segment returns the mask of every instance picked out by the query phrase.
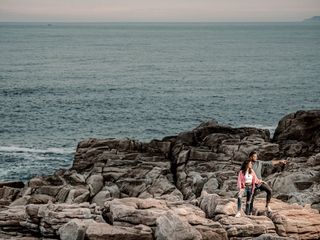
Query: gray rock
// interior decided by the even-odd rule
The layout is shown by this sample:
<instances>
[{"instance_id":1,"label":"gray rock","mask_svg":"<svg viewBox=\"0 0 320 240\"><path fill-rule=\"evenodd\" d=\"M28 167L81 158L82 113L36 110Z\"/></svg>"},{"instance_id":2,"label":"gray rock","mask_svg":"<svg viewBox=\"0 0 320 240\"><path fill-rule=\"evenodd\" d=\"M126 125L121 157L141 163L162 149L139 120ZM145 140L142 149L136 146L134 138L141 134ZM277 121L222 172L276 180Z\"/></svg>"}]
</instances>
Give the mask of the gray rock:
<instances>
[{"instance_id":1,"label":"gray rock","mask_svg":"<svg viewBox=\"0 0 320 240\"><path fill-rule=\"evenodd\" d=\"M320 164L320 153L319 153L315 155L310 157L307 161L307 165L308 164L312 166L319 166Z\"/></svg>"},{"instance_id":2,"label":"gray rock","mask_svg":"<svg viewBox=\"0 0 320 240\"><path fill-rule=\"evenodd\" d=\"M165 215L159 217L156 221L157 227L156 226L155 236L157 240L195 240L202 239L202 238L201 234L186 221L181 219L181 218L172 212L168 211Z\"/></svg>"},{"instance_id":3,"label":"gray rock","mask_svg":"<svg viewBox=\"0 0 320 240\"><path fill-rule=\"evenodd\" d=\"M98 174L94 174L96 175L92 175L87 179L87 183L89 187L91 197L96 195L102 188L104 184L104 180L102 175Z\"/></svg>"},{"instance_id":4,"label":"gray rock","mask_svg":"<svg viewBox=\"0 0 320 240\"><path fill-rule=\"evenodd\" d=\"M114 199L115 198L120 198L120 191L117 185L113 183L109 182L100 192L96 194L96 196L92 199L92 203L96 203L98 206L103 207L105 201Z\"/></svg>"},{"instance_id":5,"label":"gray rock","mask_svg":"<svg viewBox=\"0 0 320 240\"><path fill-rule=\"evenodd\" d=\"M273 141L278 143L282 148L285 153L292 155L304 155L309 156L315 153L320 153L320 110L311 110L309 111L299 111L287 115L280 120L278 126L275 131Z\"/></svg>"},{"instance_id":6,"label":"gray rock","mask_svg":"<svg viewBox=\"0 0 320 240\"><path fill-rule=\"evenodd\" d=\"M94 224L90 224L86 232L86 238L89 240L99 240L116 239L137 240L135 239L144 240L153 240L153 236L151 228L147 227L148 226L139 225L134 227L130 227L112 226L106 223L96 223Z\"/></svg>"},{"instance_id":7,"label":"gray rock","mask_svg":"<svg viewBox=\"0 0 320 240\"><path fill-rule=\"evenodd\" d=\"M218 204L218 202L219 196L215 194L209 194L205 191L203 191L200 198L199 199L199 206L205 213L207 218L213 218L215 214L215 210Z\"/></svg>"},{"instance_id":8,"label":"gray rock","mask_svg":"<svg viewBox=\"0 0 320 240\"><path fill-rule=\"evenodd\" d=\"M89 224L93 224L96 222L92 220L84 220L74 219L64 225L58 230L59 234L61 240L83 240L85 237L86 230Z\"/></svg>"},{"instance_id":9,"label":"gray rock","mask_svg":"<svg viewBox=\"0 0 320 240\"><path fill-rule=\"evenodd\" d=\"M51 196L44 194L33 194L35 195L31 195L28 199L28 202L26 203L31 204L47 204L49 202L53 202L54 198Z\"/></svg>"},{"instance_id":10,"label":"gray rock","mask_svg":"<svg viewBox=\"0 0 320 240\"><path fill-rule=\"evenodd\" d=\"M89 190L88 190L84 188L76 188L78 189L74 189L70 190L68 196L66 200L66 203L79 203L86 202L89 198L90 194Z\"/></svg>"},{"instance_id":11,"label":"gray rock","mask_svg":"<svg viewBox=\"0 0 320 240\"><path fill-rule=\"evenodd\" d=\"M14 188L24 188L25 185L24 182L20 181L10 181L6 182L0 182L0 188L5 187L3 186Z\"/></svg>"},{"instance_id":12,"label":"gray rock","mask_svg":"<svg viewBox=\"0 0 320 240\"><path fill-rule=\"evenodd\" d=\"M263 234L258 237L254 237L253 240L289 240L292 238L286 237L282 237L276 234Z\"/></svg>"},{"instance_id":13,"label":"gray rock","mask_svg":"<svg viewBox=\"0 0 320 240\"><path fill-rule=\"evenodd\" d=\"M210 178L204 185L202 190L207 192L207 193L211 194L215 193L215 190L219 188L219 183L216 177L214 177L214 176Z\"/></svg>"}]
</instances>

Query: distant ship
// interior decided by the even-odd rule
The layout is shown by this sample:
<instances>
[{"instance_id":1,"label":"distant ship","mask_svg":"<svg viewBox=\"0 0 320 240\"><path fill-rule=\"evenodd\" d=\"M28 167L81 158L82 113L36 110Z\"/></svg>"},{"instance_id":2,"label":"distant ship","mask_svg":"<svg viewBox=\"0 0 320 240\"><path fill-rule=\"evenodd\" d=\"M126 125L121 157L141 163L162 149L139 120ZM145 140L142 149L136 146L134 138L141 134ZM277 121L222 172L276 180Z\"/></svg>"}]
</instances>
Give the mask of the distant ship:
<instances>
[{"instance_id":1,"label":"distant ship","mask_svg":"<svg viewBox=\"0 0 320 240\"><path fill-rule=\"evenodd\" d=\"M314 16L310 18L303 20L306 22L320 22L320 16Z\"/></svg>"}]
</instances>

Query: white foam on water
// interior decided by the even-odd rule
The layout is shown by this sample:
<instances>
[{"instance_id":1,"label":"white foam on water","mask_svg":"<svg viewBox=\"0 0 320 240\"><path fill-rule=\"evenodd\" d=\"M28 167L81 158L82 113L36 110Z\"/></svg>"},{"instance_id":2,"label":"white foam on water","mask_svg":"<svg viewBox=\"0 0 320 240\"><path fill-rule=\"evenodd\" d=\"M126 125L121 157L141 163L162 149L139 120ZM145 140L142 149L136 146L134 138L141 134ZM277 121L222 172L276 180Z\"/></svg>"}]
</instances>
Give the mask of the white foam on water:
<instances>
[{"instance_id":1,"label":"white foam on water","mask_svg":"<svg viewBox=\"0 0 320 240\"><path fill-rule=\"evenodd\" d=\"M40 149L23 147L15 146L0 146L0 152L17 153L31 153L50 154L68 154L75 153L75 149L71 148L54 148Z\"/></svg>"},{"instance_id":2,"label":"white foam on water","mask_svg":"<svg viewBox=\"0 0 320 240\"><path fill-rule=\"evenodd\" d=\"M30 177L42 174L48 175L53 173L55 169L64 168L69 166L73 157L69 155L74 154L75 150L71 148L50 148L42 149L25 147L15 146L0 146L0 180L29 179Z\"/></svg>"}]
</instances>

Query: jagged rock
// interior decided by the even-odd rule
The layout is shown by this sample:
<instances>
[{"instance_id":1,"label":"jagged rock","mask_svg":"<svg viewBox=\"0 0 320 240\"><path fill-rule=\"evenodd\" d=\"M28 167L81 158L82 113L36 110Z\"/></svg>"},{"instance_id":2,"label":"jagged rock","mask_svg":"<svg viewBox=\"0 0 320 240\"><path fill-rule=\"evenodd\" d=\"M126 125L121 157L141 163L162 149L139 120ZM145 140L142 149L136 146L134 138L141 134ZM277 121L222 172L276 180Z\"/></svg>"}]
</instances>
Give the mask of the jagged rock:
<instances>
[{"instance_id":1,"label":"jagged rock","mask_svg":"<svg viewBox=\"0 0 320 240\"><path fill-rule=\"evenodd\" d=\"M90 224L86 232L86 236L88 240L98 240L115 239L119 239L134 240L138 239L143 240L153 240L153 237L151 228L147 227L148 226L139 225L132 227L112 226L106 223L97 223L93 224Z\"/></svg>"},{"instance_id":2,"label":"jagged rock","mask_svg":"<svg viewBox=\"0 0 320 240\"><path fill-rule=\"evenodd\" d=\"M98 225L102 228L109 229L109 233L105 232L97 234L92 232L91 239L102 239L113 232L118 234L120 230L133 235L138 234L136 230L138 226L158 228L156 237L171 238L167 235L162 234L167 223L174 222L171 227L179 232L179 226L185 226L184 230L196 236L195 239L209 239L213 236L217 239L248 237L259 236L266 233L271 234L276 239L280 236L292 238L307 239L316 239L320 237L320 216L317 211L310 208L297 205L289 205L273 198L270 204L273 211L269 218L265 216L264 208L265 198L255 200L255 213L262 216L243 216L235 219L236 207L236 199L225 199L218 196L203 192L197 202L201 209L184 201L176 202L164 201L166 200L132 198L116 199L106 202L107 222L113 224L115 228L111 228L106 225ZM43 205L31 204L26 206L16 206L0 212L0 228L22 233L28 230L45 236L54 238L63 233L67 236L73 231L77 232L72 236L82 236L84 229L82 222L87 226L87 220L102 221L99 210L93 205L86 204L47 204ZM66 231L63 226L72 219L80 219L82 223L70 225L71 230ZM148 230L148 234L152 236L152 232ZM185 235L180 235L183 240ZM166 215L169 211L171 215Z\"/></svg>"},{"instance_id":3,"label":"jagged rock","mask_svg":"<svg viewBox=\"0 0 320 240\"><path fill-rule=\"evenodd\" d=\"M86 188L76 188L78 189L74 189L70 190L68 196L66 200L66 203L80 203L85 202L89 199L90 193Z\"/></svg>"},{"instance_id":4,"label":"jagged rock","mask_svg":"<svg viewBox=\"0 0 320 240\"><path fill-rule=\"evenodd\" d=\"M289 172L281 173L277 174L272 177L270 177L272 184L272 189L275 191L280 191L283 193L289 193L298 192L301 190L305 190L311 187L314 183L314 177L317 176L318 172L316 171L309 170L309 171L302 170L302 171Z\"/></svg>"},{"instance_id":5,"label":"jagged rock","mask_svg":"<svg viewBox=\"0 0 320 240\"><path fill-rule=\"evenodd\" d=\"M71 171L70 173L68 172L64 174L64 178L66 179L68 183L74 186L83 185L85 185L86 181L85 183L85 178L84 176L80 174L75 171Z\"/></svg>"},{"instance_id":6,"label":"jagged rock","mask_svg":"<svg viewBox=\"0 0 320 240\"><path fill-rule=\"evenodd\" d=\"M281 237L275 234L263 234L258 237L252 238L255 240L290 240L290 238L286 237Z\"/></svg>"},{"instance_id":7,"label":"jagged rock","mask_svg":"<svg viewBox=\"0 0 320 240\"><path fill-rule=\"evenodd\" d=\"M156 218L162 215L165 211L169 210L164 201L153 199L149 199L127 198L121 199L115 199L111 201L107 201L105 204L106 212L110 212L110 218L108 222L126 222L137 225L138 224L142 224L150 226L155 225ZM147 208L142 208L147 204Z\"/></svg>"},{"instance_id":8,"label":"jagged rock","mask_svg":"<svg viewBox=\"0 0 320 240\"><path fill-rule=\"evenodd\" d=\"M83 170L89 167L94 164L94 163L100 155L106 151L109 151L117 154L118 151L125 152L137 152L141 149L142 145L140 142L128 139L121 140L109 139L104 140L94 139L88 139L90 140L85 140L79 143L77 148L77 152L75 156L75 159L73 163L72 169L79 171Z\"/></svg>"},{"instance_id":9,"label":"jagged rock","mask_svg":"<svg viewBox=\"0 0 320 240\"><path fill-rule=\"evenodd\" d=\"M90 196L95 196L102 188L104 184L104 180L102 175L94 174L96 175L92 175L87 179L87 183L89 187L90 192Z\"/></svg>"},{"instance_id":10,"label":"jagged rock","mask_svg":"<svg viewBox=\"0 0 320 240\"><path fill-rule=\"evenodd\" d=\"M0 239L3 240L42 240L42 239L37 237L33 237L32 235L16 233L6 234L0 233ZM49 239L44 239L47 240L51 240Z\"/></svg>"},{"instance_id":11,"label":"jagged rock","mask_svg":"<svg viewBox=\"0 0 320 240\"><path fill-rule=\"evenodd\" d=\"M46 182L47 185L54 186L60 186L65 184L66 183L64 179L63 180L63 176L65 172L65 170L57 170L53 175L45 176L41 178Z\"/></svg>"},{"instance_id":12,"label":"jagged rock","mask_svg":"<svg viewBox=\"0 0 320 240\"><path fill-rule=\"evenodd\" d=\"M218 201L220 197L218 195L214 194L209 194L205 191L203 191L201 196L199 199L198 204L201 209L206 213L206 217L209 218L213 218L215 214L216 206L217 208Z\"/></svg>"},{"instance_id":13,"label":"jagged rock","mask_svg":"<svg viewBox=\"0 0 320 240\"><path fill-rule=\"evenodd\" d=\"M26 213L25 212L25 206L13 206L9 208L0 212L0 228L1 232L4 232L10 234L14 233L15 234L23 233L24 231L24 227L20 225L20 223L26 221L27 217Z\"/></svg>"},{"instance_id":14,"label":"jagged rock","mask_svg":"<svg viewBox=\"0 0 320 240\"><path fill-rule=\"evenodd\" d=\"M24 196L20 198L18 198L9 205L11 206L15 206L26 205L29 201L31 197L32 196Z\"/></svg>"},{"instance_id":15,"label":"jagged rock","mask_svg":"<svg viewBox=\"0 0 320 240\"><path fill-rule=\"evenodd\" d=\"M315 208L320 209L318 205L320 201L320 175L319 170L305 169L298 169L291 172L285 172L277 173L268 177L270 184L274 192L279 193L275 195L283 199L283 196L286 196L285 200L290 203L298 203L302 205L310 204Z\"/></svg>"},{"instance_id":16,"label":"jagged rock","mask_svg":"<svg viewBox=\"0 0 320 240\"><path fill-rule=\"evenodd\" d=\"M266 160L270 160L278 157L280 153L278 144L269 142L269 131L252 128L234 128L213 124L203 124L205 125L192 131L193 141L179 140L179 135L177 138L180 143L173 146L173 163L175 166L176 186L182 193L185 199L191 200L199 196L202 190L212 193L216 193L222 196L233 196L236 192L236 177L239 170L239 166L247 158L249 153L254 150L259 150L259 155ZM214 174L222 171L231 172L228 177L223 179ZM213 182L215 186L211 189L207 187Z\"/></svg>"},{"instance_id":17,"label":"jagged rock","mask_svg":"<svg viewBox=\"0 0 320 240\"><path fill-rule=\"evenodd\" d=\"M46 237L57 237L59 228L61 227L72 219L79 219L84 221L90 219L98 222L102 222L101 213L94 205L90 205L87 203L85 204L75 204L71 205L65 204L57 204L59 205L51 204L30 204L26 206L14 206L4 211L0 211L0 227L3 231L4 228L8 232L16 232L25 233L27 230L33 233L40 234Z\"/></svg>"},{"instance_id":18,"label":"jagged rock","mask_svg":"<svg viewBox=\"0 0 320 240\"><path fill-rule=\"evenodd\" d=\"M280 120L278 126L275 131L273 141L279 143L281 146L283 153L292 156L305 155L309 156L315 153L320 153L320 110L311 110L309 111L299 111L287 115Z\"/></svg>"},{"instance_id":19,"label":"jagged rock","mask_svg":"<svg viewBox=\"0 0 320 240\"><path fill-rule=\"evenodd\" d=\"M15 199L20 192L21 190L17 188L13 188L5 186L1 188L0 189L0 198L4 199L11 200L11 201Z\"/></svg>"},{"instance_id":20,"label":"jagged rock","mask_svg":"<svg viewBox=\"0 0 320 240\"><path fill-rule=\"evenodd\" d=\"M60 190L61 190L62 186L56 186L44 185L46 186L41 186L35 189L35 194L39 194L48 195L54 197L57 195Z\"/></svg>"},{"instance_id":21,"label":"jagged rock","mask_svg":"<svg viewBox=\"0 0 320 240\"><path fill-rule=\"evenodd\" d=\"M312 156L307 160L307 164L311 165L312 166L319 166L320 164L320 153L318 154L317 154L313 156Z\"/></svg>"},{"instance_id":22,"label":"jagged rock","mask_svg":"<svg viewBox=\"0 0 320 240\"><path fill-rule=\"evenodd\" d=\"M57 194L55 198L55 201L61 203L65 202L71 189L71 187L69 186L64 186L64 187L60 189L60 190Z\"/></svg>"},{"instance_id":23,"label":"jagged rock","mask_svg":"<svg viewBox=\"0 0 320 240\"><path fill-rule=\"evenodd\" d=\"M95 203L99 206L103 207L105 201L113 199L112 194L107 190L103 190L101 191L97 194L96 195L92 200L91 203Z\"/></svg>"},{"instance_id":24,"label":"jagged rock","mask_svg":"<svg viewBox=\"0 0 320 240\"><path fill-rule=\"evenodd\" d=\"M27 202L29 204L47 204L48 202L52 202L54 198L51 196L44 194L35 194L31 196L30 196Z\"/></svg>"},{"instance_id":25,"label":"jagged rock","mask_svg":"<svg viewBox=\"0 0 320 240\"><path fill-rule=\"evenodd\" d=\"M269 141L270 139L270 134L268 130L259 129L255 128L243 127L245 128L232 128L232 127L215 124L213 125L210 124L206 126L205 127L206 123L202 123L201 125L193 130L194 136L196 140L196 142L203 142L206 137L211 134L216 133L224 134L229 135L227 134L239 136L240 140L241 139L247 136L253 135L261 137L264 141Z\"/></svg>"},{"instance_id":26,"label":"jagged rock","mask_svg":"<svg viewBox=\"0 0 320 240\"><path fill-rule=\"evenodd\" d=\"M6 182L0 182L0 188L4 187L4 186L12 188L24 188L25 185L24 182L20 181L10 181Z\"/></svg>"},{"instance_id":27,"label":"jagged rock","mask_svg":"<svg viewBox=\"0 0 320 240\"><path fill-rule=\"evenodd\" d=\"M168 155L172 146L172 142L164 140L160 141L155 139L153 140L147 144L142 144L144 145L146 149L145 151L153 154L157 153L163 154L166 158L170 156Z\"/></svg>"},{"instance_id":28,"label":"jagged rock","mask_svg":"<svg viewBox=\"0 0 320 240\"><path fill-rule=\"evenodd\" d=\"M61 227L59 228L58 233L59 231L59 236L61 240L83 240L85 237L86 231L89 225L92 224L97 223L93 220L84 220L74 219L72 220Z\"/></svg>"},{"instance_id":29,"label":"jagged rock","mask_svg":"<svg viewBox=\"0 0 320 240\"><path fill-rule=\"evenodd\" d=\"M165 219L166 212L171 212L178 222L183 222L195 232L199 233L202 239L248 238L257 237L261 239L300 238L317 238L319 212L308 212L310 207L320 209L320 198L319 133L317 113L307 111L291 115L280 122L274 141L270 142L269 131L255 128L236 128L220 125L215 121L207 122L190 131L145 143L128 139L89 139L79 143L72 169L56 171L53 175L33 178L23 188L21 183L0 186L0 234L23 238L34 235L49 238L57 238L61 227L72 219L90 219L102 222L102 216L98 206L104 206L103 217L116 232L122 227L134 229L141 223L142 228L129 233L133 236L147 225L155 231L157 219ZM258 194L255 204L254 216L234 218L236 211L237 177L240 166L252 150L258 151L260 160L287 159L288 165L263 168L263 178L273 189L272 208L279 209L280 215L266 216L264 209L265 193ZM298 203L306 207L298 210L290 205L280 202L276 198L291 203ZM304 225L297 220L300 215L311 220ZM312 131L305 123L311 124ZM285 207L279 208L282 203Z\"/></svg>"},{"instance_id":30,"label":"jagged rock","mask_svg":"<svg viewBox=\"0 0 320 240\"><path fill-rule=\"evenodd\" d=\"M155 235L156 239L161 240L188 240L186 239L195 240L202 239L202 237L200 233L188 223L188 221L182 219L172 212L168 211L163 215L157 218L156 223L157 225Z\"/></svg>"},{"instance_id":31,"label":"jagged rock","mask_svg":"<svg viewBox=\"0 0 320 240\"><path fill-rule=\"evenodd\" d=\"M178 191L174 185L165 177L161 175L158 178L151 180L152 182L150 186L149 186L141 193L139 195L140 198L148 198L152 197L157 198L166 198L170 197L174 198L178 200L182 200L183 196L180 191Z\"/></svg>"},{"instance_id":32,"label":"jagged rock","mask_svg":"<svg viewBox=\"0 0 320 240\"><path fill-rule=\"evenodd\" d=\"M105 202L108 200L112 200L114 198L120 198L120 191L117 185L109 182L108 185L107 185L97 194L95 196L92 200L92 203L96 203L99 206L103 207Z\"/></svg>"},{"instance_id":33,"label":"jagged rock","mask_svg":"<svg viewBox=\"0 0 320 240\"><path fill-rule=\"evenodd\" d=\"M219 216L219 215L215 217L218 221L220 223L226 228L227 232L229 238L236 237L247 237L258 236L262 234L269 233L275 233L275 227L272 221L268 218L264 216L250 216L246 217L236 218L233 216L226 216L228 215Z\"/></svg>"},{"instance_id":34,"label":"jagged rock","mask_svg":"<svg viewBox=\"0 0 320 240\"><path fill-rule=\"evenodd\" d=\"M124 199L115 199L105 203L106 217L106 221L113 224L122 224L124 223L132 225L143 224L151 227L159 224L158 218L165 215L169 211L173 214L179 217L178 223L179 221L185 222L193 226L197 226L205 234L210 235L215 234L223 237L227 234L220 224L216 223L209 219L205 219L205 213L200 209L192 204L188 204L182 201L177 202L173 202L157 199L149 198L151 199L126 198ZM206 227L211 227L210 232ZM194 228L191 232L196 232ZM167 221L166 217L163 221Z\"/></svg>"},{"instance_id":35,"label":"jagged rock","mask_svg":"<svg viewBox=\"0 0 320 240\"><path fill-rule=\"evenodd\" d=\"M28 186L32 188L35 188L46 185L46 182L42 179L40 177L37 177L30 179L28 183Z\"/></svg>"},{"instance_id":36,"label":"jagged rock","mask_svg":"<svg viewBox=\"0 0 320 240\"><path fill-rule=\"evenodd\" d=\"M221 224L218 224L217 222L213 222L215 223L207 226L201 225L195 225L194 227L201 235L201 239L204 240L213 240L211 239L218 240L223 240L228 239L227 235L226 230L221 227Z\"/></svg>"},{"instance_id":37,"label":"jagged rock","mask_svg":"<svg viewBox=\"0 0 320 240\"><path fill-rule=\"evenodd\" d=\"M207 192L208 193L212 194L216 191L215 190L219 188L219 182L215 176L214 176L212 177L211 177L207 180L202 189L202 190Z\"/></svg>"},{"instance_id":38,"label":"jagged rock","mask_svg":"<svg viewBox=\"0 0 320 240\"><path fill-rule=\"evenodd\" d=\"M297 204L287 204L275 199L273 199L270 205L273 211L270 217L275 225L277 234L284 237L288 237L291 239L320 239L320 215L317 210L313 209L309 207L303 207ZM263 209L264 203L263 201L259 201L255 203L255 207L259 209Z\"/></svg>"}]
</instances>

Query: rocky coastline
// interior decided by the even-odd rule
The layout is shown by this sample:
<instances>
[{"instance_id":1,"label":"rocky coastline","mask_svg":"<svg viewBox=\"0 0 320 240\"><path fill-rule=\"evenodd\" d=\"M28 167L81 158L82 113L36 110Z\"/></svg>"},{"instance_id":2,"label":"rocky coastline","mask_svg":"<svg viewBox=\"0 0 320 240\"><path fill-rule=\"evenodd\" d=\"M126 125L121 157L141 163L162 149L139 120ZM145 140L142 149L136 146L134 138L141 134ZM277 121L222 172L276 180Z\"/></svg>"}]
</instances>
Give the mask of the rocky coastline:
<instances>
[{"instance_id":1,"label":"rocky coastline","mask_svg":"<svg viewBox=\"0 0 320 240\"><path fill-rule=\"evenodd\" d=\"M26 182L0 182L0 239L22 239L26 240L47 239L77 240L120 239L157 239L161 240L188 239L320 239L320 110L292 112L281 119L272 139L268 130L248 127L234 128L219 124L214 120L203 123L193 130L145 143L130 139L88 139L78 144L72 168L67 170L58 170L53 175L35 177ZM269 161L276 159L286 159L289 164L264 169L264 179L273 188L273 197L271 202L272 214L267 214L264 210L265 193L259 195L255 202L254 215L234 218L236 212L237 176L241 164L252 150L259 151L259 159Z\"/></svg>"}]
</instances>

